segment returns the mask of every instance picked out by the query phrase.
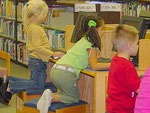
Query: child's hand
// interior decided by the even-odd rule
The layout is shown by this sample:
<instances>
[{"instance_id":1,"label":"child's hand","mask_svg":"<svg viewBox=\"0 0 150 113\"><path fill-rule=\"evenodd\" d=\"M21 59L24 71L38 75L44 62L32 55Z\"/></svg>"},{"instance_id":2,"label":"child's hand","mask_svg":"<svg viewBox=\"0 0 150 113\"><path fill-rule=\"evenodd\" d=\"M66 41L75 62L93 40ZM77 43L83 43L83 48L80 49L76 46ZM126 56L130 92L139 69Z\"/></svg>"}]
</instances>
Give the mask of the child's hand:
<instances>
[{"instance_id":1,"label":"child's hand","mask_svg":"<svg viewBox=\"0 0 150 113\"><path fill-rule=\"evenodd\" d=\"M135 92L138 94L139 93L139 89Z\"/></svg>"},{"instance_id":2,"label":"child's hand","mask_svg":"<svg viewBox=\"0 0 150 113\"><path fill-rule=\"evenodd\" d=\"M52 56L54 59L58 59L62 57L64 54L65 53L59 52L54 52L52 55Z\"/></svg>"}]
</instances>

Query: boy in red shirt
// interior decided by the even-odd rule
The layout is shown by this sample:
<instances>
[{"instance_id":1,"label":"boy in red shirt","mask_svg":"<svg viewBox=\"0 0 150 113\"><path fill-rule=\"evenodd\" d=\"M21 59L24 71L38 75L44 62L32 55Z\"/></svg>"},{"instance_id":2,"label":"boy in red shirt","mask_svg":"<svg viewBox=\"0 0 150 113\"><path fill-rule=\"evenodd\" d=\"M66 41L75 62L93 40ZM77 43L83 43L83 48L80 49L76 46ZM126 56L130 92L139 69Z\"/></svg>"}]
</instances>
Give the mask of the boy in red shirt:
<instances>
[{"instance_id":1,"label":"boy in red shirt","mask_svg":"<svg viewBox=\"0 0 150 113\"><path fill-rule=\"evenodd\" d=\"M130 59L130 56L135 56L137 55L138 47L138 31L134 27L126 25L119 25L115 30L112 37L112 41L113 45L117 51L117 53L112 60L112 62L110 68L108 79L108 87L107 92L108 96L106 102L107 112L110 113L134 113L135 100L137 95L136 93L138 89L140 84L140 80L138 76L135 68L133 64L129 59Z\"/></svg>"}]
</instances>

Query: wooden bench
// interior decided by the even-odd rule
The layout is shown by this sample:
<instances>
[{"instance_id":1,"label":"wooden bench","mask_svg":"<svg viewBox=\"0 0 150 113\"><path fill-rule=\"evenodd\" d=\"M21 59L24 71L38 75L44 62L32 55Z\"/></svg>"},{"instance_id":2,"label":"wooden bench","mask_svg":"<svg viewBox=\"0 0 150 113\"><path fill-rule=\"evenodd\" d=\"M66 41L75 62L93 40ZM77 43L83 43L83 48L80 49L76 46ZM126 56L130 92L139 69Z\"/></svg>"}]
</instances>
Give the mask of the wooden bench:
<instances>
[{"instance_id":1,"label":"wooden bench","mask_svg":"<svg viewBox=\"0 0 150 113\"><path fill-rule=\"evenodd\" d=\"M49 112L47 113L89 113L89 104L86 102L81 100L77 103L66 105L63 103L61 103L55 102L51 104L51 107L49 107ZM35 99L25 102L22 110L22 113L40 113L40 112L37 108L36 110L38 100L40 99L38 98L36 99Z\"/></svg>"}]
</instances>

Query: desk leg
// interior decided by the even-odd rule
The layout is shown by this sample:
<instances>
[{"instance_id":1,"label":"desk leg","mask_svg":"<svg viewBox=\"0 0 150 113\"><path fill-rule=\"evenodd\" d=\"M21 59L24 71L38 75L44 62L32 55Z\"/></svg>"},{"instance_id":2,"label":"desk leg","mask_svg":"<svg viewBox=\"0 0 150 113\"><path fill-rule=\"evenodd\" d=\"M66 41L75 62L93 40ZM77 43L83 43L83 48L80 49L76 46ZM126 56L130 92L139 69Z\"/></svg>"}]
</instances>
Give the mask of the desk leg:
<instances>
[{"instance_id":1,"label":"desk leg","mask_svg":"<svg viewBox=\"0 0 150 113\"><path fill-rule=\"evenodd\" d=\"M106 97L107 83L107 78L108 72L100 72L96 73L94 81L94 113L105 113L106 109Z\"/></svg>"},{"instance_id":2,"label":"desk leg","mask_svg":"<svg viewBox=\"0 0 150 113\"><path fill-rule=\"evenodd\" d=\"M80 73L80 78L78 83L79 87L80 95L80 99L85 101L89 103L90 105L90 113L94 113L94 77L93 77Z\"/></svg>"}]
</instances>

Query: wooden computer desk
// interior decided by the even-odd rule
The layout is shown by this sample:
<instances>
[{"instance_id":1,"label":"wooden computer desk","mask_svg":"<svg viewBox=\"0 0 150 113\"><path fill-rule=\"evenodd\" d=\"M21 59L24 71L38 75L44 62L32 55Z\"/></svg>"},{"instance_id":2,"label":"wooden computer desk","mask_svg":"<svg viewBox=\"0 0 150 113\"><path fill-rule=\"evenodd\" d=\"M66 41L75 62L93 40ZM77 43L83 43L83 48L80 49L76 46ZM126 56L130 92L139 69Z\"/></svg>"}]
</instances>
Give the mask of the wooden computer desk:
<instances>
[{"instance_id":1,"label":"wooden computer desk","mask_svg":"<svg viewBox=\"0 0 150 113\"><path fill-rule=\"evenodd\" d=\"M80 78L78 84L79 84L80 96L81 99L88 102L90 105L90 113L105 113L106 108L106 104L105 100L107 95L106 94L107 85L108 71L94 71L88 70L84 69L86 70L82 70L80 74ZM146 35L145 37L146 38L139 41L139 70L137 70L139 76L142 76L147 68L149 65L150 67L150 30ZM101 56L107 58L111 58L113 57L115 53L112 50L112 44L110 39L111 39L112 32L117 25L106 25L105 28L104 36L102 39L102 49ZM67 31L65 35L66 39L65 41L66 49L67 50L73 46L75 44L70 43L70 41L74 27L73 25L71 26L66 26L66 31ZM51 59L49 68L53 66L52 65L57 61Z\"/></svg>"},{"instance_id":2,"label":"wooden computer desk","mask_svg":"<svg viewBox=\"0 0 150 113\"><path fill-rule=\"evenodd\" d=\"M90 105L90 113L105 113L106 109L106 103L105 101L107 94L106 95L107 85L108 71L94 71L87 69L85 69L80 72L80 78L78 82L79 87L80 95L81 100L87 101ZM56 61L57 60L50 59L50 65L53 66L53 65ZM144 71L137 70L139 76L142 76L144 73Z\"/></svg>"}]
</instances>

